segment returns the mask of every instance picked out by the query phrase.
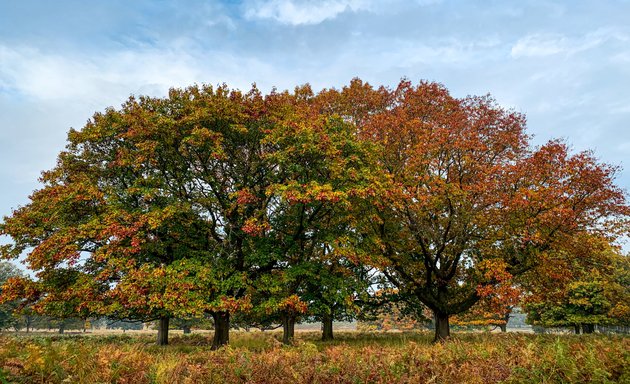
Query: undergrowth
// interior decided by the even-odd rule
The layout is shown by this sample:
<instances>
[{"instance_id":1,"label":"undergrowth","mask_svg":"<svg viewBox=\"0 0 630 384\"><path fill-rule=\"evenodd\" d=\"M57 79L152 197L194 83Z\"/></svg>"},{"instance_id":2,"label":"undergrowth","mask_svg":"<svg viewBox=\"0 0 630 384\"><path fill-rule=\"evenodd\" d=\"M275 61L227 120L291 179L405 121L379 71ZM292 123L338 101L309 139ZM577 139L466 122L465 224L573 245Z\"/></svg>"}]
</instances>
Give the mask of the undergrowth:
<instances>
[{"instance_id":1,"label":"undergrowth","mask_svg":"<svg viewBox=\"0 0 630 384\"><path fill-rule=\"evenodd\" d=\"M630 337L590 335L574 336L507 334L458 334L446 343L433 344L427 333L338 333L334 341L320 342L318 333L298 333L294 346L283 346L277 341L278 333L233 332L230 346L210 352L210 336L197 334L172 337L169 347L156 347L151 336L55 337L47 336L21 337L6 335L0 337L0 383L284 383L421 383L425 382L440 383L630 383Z\"/></svg>"}]
</instances>

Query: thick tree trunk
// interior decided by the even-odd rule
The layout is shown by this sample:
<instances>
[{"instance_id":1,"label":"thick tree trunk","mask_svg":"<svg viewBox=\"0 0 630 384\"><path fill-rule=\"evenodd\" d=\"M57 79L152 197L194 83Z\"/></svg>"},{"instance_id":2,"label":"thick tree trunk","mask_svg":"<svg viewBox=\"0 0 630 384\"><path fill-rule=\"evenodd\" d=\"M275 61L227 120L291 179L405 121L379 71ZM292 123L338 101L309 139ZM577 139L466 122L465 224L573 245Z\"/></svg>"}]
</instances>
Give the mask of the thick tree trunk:
<instances>
[{"instance_id":1,"label":"thick tree trunk","mask_svg":"<svg viewBox=\"0 0 630 384\"><path fill-rule=\"evenodd\" d=\"M65 324L62 322L59 327L58 332L60 334L64 334L65 330Z\"/></svg>"},{"instance_id":2,"label":"thick tree trunk","mask_svg":"<svg viewBox=\"0 0 630 384\"><path fill-rule=\"evenodd\" d=\"M594 331L594 324L582 324L582 329L584 334L592 334Z\"/></svg>"},{"instance_id":3,"label":"thick tree trunk","mask_svg":"<svg viewBox=\"0 0 630 384\"><path fill-rule=\"evenodd\" d=\"M229 343L229 338L230 316L229 312L223 311L221 312L213 312L212 315L214 322L214 336L212 345L211 349L216 350L225 345Z\"/></svg>"},{"instance_id":4,"label":"thick tree trunk","mask_svg":"<svg viewBox=\"0 0 630 384\"><path fill-rule=\"evenodd\" d=\"M437 312L436 312L434 313L435 321L435 333L434 342L443 341L449 338L450 336L449 315Z\"/></svg>"},{"instance_id":5,"label":"thick tree trunk","mask_svg":"<svg viewBox=\"0 0 630 384\"><path fill-rule=\"evenodd\" d=\"M322 340L324 341L333 340L333 317L330 315L324 315L322 319L322 325L323 323L322 332Z\"/></svg>"},{"instance_id":6,"label":"thick tree trunk","mask_svg":"<svg viewBox=\"0 0 630 384\"><path fill-rule=\"evenodd\" d=\"M501 332L507 332L507 323L503 323L505 324L501 324L499 325Z\"/></svg>"},{"instance_id":7,"label":"thick tree trunk","mask_svg":"<svg viewBox=\"0 0 630 384\"><path fill-rule=\"evenodd\" d=\"M159 346L163 346L168 345L168 338L169 322L170 318L168 317L163 317L159 319L158 329L157 340L157 345Z\"/></svg>"},{"instance_id":8,"label":"thick tree trunk","mask_svg":"<svg viewBox=\"0 0 630 384\"><path fill-rule=\"evenodd\" d=\"M294 316L286 315L283 319L283 338L282 342L287 345L292 343L294 338L295 317Z\"/></svg>"},{"instance_id":9,"label":"thick tree trunk","mask_svg":"<svg viewBox=\"0 0 630 384\"><path fill-rule=\"evenodd\" d=\"M191 327L188 325L184 325L183 327L182 325L183 334L190 334L191 332Z\"/></svg>"},{"instance_id":10,"label":"thick tree trunk","mask_svg":"<svg viewBox=\"0 0 630 384\"><path fill-rule=\"evenodd\" d=\"M574 326L574 330L575 334L578 334L579 336L580 332L580 326L579 324L575 324Z\"/></svg>"}]
</instances>

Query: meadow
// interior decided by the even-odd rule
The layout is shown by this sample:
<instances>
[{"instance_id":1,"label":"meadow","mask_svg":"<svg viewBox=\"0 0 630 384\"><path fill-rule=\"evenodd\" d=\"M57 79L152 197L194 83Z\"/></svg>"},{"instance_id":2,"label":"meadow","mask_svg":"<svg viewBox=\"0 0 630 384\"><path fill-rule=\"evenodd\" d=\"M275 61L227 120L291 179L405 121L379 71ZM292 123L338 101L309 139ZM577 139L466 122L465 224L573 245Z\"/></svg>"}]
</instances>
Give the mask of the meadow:
<instances>
[{"instance_id":1,"label":"meadow","mask_svg":"<svg viewBox=\"0 0 630 384\"><path fill-rule=\"evenodd\" d=\"M34 335L30 336L5 334L0 337L0 383L268 383L525 383L630 383L630 337L602 335L557 335L477 333L457 333L446 343L431 343L432 335L423 332L403 333L379 333L339 332L333 341L321 342L319 332L298 332L293 346L284 346L277 340L281 335L275 332L234 332L229 345L217 351L210 351L211 339L209 334L179 335L172 337L170 345L161 347L154 345L154 337L149 335L72 336Z\"/></svg>"}]
</instances>

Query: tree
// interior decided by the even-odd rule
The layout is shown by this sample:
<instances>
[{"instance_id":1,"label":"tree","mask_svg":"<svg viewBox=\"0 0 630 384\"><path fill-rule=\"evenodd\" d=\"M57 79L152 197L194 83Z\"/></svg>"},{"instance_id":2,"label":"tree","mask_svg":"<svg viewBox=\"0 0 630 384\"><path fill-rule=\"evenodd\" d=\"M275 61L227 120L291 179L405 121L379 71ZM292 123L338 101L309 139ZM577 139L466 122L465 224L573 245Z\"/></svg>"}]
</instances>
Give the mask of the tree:
<instances>
[{"instance_id":1,"label":"tree","mask_svg":"<svg viewBox=\"0 0 630 384\"><path fill-rule=\"evenodd\" d=\"M487 279L494 279L495 284L480 286L478 289L480 300L467 311L454 316L452 323L457 325L490 326L499 327L502 332L507 332L507 325L513 312L521 302L523 293L521 289L508 273L503 273L497 276L491 269L486 272L492 274L490 277L486 276Z\"/></svg>"},{"instance_id":2,"label":"tree","mask_svg":"<svg viewBox=\"0 0 630 384\"><path fill-rule=\"evenodd\" d=\"M18 325L20 321L18 312L20 305L20 300L14 300L0 304L0 329L6 329L12 327L17 329ZM23 273L13 264L9 262L0 262L0 285L4 283L11 278L23 276Z\"/></svg>"},{"instance_id":3,"label":"tree","mask_svg":"<svg viewBox=\"0 0 630 384\"><path fill-rule=\"evenodd\" d=\"M264 214L269 198L266 194L274 166L264 158L273 149L262 140L266 133L282 115L283 99L270 95L266 102L255 88L246 95L223 86L172 90L167 98L132 98L119 110L109 109L104 113L97 113L81 131L70 131L68 149L60 154L57 167L41 176L44 187L33 194L30 204L15 211L0 227L1 231L14 239L14 243L3 247L3 257L14 258L31 248L26 257L30 268L37 271L37 281L15 281L13 291L17 296L24 287L40 312L62 311L69 314L94 315L146 321L160 319L158 344L166 344L169 318L176 316L194 316L206 313L213 315L215 326L214 349L228 342L229 314L248 307L249 300L246 294L250 276L268 268L274 261L268 255L254 252L253 244L266 229Z\"/></svg>"},{"instance_id":4,"label":"tree","mask_svg":"<svg viewBox=\"0 0 630 384\"><path fill-rule=\"evenodd\" d=\"M284 326L283 342L288 343L293 337L293 329L297 318L305 313L308 304L310 313L325 322L325 338L332 338L332 319L342 315L344 303L351 299L357 288L358 260L348 252L346 244L353 238L351 208L360 198L360 193L368 186L370 169L369 158L373 145L356 139L354 127L339 117L322 111L319 95L314 97L310 87L296 88L295 94L298 104L292 116L275 130L269 139L278 149L269 157L278 167L278 181L269 187L268 195L273 196L268 213L270 228L268 234L270 252L277 255L278 261L273 272L275 283L270 300L276 304L276 309L284 308L278 314Z\"/></svg>"},{"instance_id":5,"label":"tree","mask_svg":"<svg viewBox=\"0 0 630 384\"><path fill-rule=\"evenodd\" d=\"M321 235L304 240L319 230L314 223L331 216L332 208L351 188L324 180L328 177L352 181L342 167L355 164L352 130L343 121L319 116L309 104L306 88L264 96L254 87L246 94L226 88L205 86L170 91L168 98L132 97L119 109L96 114L81 131L70 131L68 148L59 155L58 166L42 175L43 188L32 194L30 203L6 218L0 230L15 240L1 250L4 258L16 258L24 251L30 268L36 271L37 280L22 279L11 283L5 297L26 295L40 313L83 317L100 316L144 321L159 320L158 344L167 344L170 318L212 315L215 327L214 349L229 341L230 315L251 308L251 296L259 287L261 276L284 268L290 258L305 260L309 257L303 250L325 240ZM310 215L309 224L302 226L285 242L280 227L295 224L300 212ZM312 167L311 177L299 174ZM319 149L326 150L320 161Z\"/></svg>"},{"instance_id":6,"label":"tree","mask_svg":"<svg viewBox=\"0 0 630 384\"><path fill-rule=\"evenodd\" d=\"M14 258L28 250L26 260L30 268L35 271L37 279L19 278L5 284L4 299L23 296L36 312L57 318L107 316L115 318L147 321L157 319L162 320L157 344L167 344L168 319L187 302L192 301L189 271L195 271L194 265L184 258L195 254L196 247L190 247L198 238L198 232L188 231L194 219L188 206L180 203L176 196L163 188L164 178L156 177L161 167L145 168L138 161L147 156L145 147L135 141L133 134L145 134L148 127L130 117L136 110L137 104L133 98L120 111L110 110L103 114L96 114L82 131L70 131L68 149L61 153L56 168L42 174L43 188L33 193L30 204L16 210L1 226L2 233L10 235L15 243L3 247L3 257ZM189 242L180 241L185 233Z\"/></svg>"},{"instance_id":7,"label":"tree","mask_svg":"<svg viewBox=\"0 0 630 384\"><path fill-rule=\"evenodd\" d=\"M322 321L322 341L328 341L334 339L333 326L333 321L351 321L359 316L361 309L360 302L366 299L370 286L373 281L370 268L359 262L355 255L344 254L343 250L347 249L348 245L337 244L336 252L324 253L316 265L315 272L309 280L302 296L309 305L309 313L314 320Z\"/></svg>"},{"instance_id":8,"label":"tree","mask_svg":"<svg viewBox=\"0 0 630 384\"><path fill-rule=\"evenodd\" d=\"M630 300L630 260L619 252L619 249L611 245L608 239L594 236L578 236L565 249L546 255L548 262L532 271L525 281L528 288L528 294L525 299L525 309L527 313L527 320L530 324L547 327L573 327L576 333L593 333L595 325L626 325L630 323L630 308L627 304Z\"/></svg>"},{"instance_id":9,"label":"tree","mask_svg":"<svg viewBox=\"0 0 630 384\"><path fill-rule=\"evenodd\" d=\"M343 90L331 93L331 105L357 124L357 130L362 137L379 145L378 160L383 175L376 199L366 209L371 208L365 228L375 236L374 247L385 257L380 267L401 295L421 302L433 311L436 321L435 340L449 337L449 317L465 312L481 299L480 288L497 285L499 275L518 276L542 261L540 252L558 247L573 233L610 229L628 214L624 193L612 183L617 168L598 163L589 151L571 155L567 146L555 140L539 148L530 148L525 131L525 118L520 114L502 109L488 96L456 99L440 84L423 82L415 86L403 80L395 90L374 89L357 79ZM482 273L489 268L493 273Z\"/></svg>"}]
</instances>

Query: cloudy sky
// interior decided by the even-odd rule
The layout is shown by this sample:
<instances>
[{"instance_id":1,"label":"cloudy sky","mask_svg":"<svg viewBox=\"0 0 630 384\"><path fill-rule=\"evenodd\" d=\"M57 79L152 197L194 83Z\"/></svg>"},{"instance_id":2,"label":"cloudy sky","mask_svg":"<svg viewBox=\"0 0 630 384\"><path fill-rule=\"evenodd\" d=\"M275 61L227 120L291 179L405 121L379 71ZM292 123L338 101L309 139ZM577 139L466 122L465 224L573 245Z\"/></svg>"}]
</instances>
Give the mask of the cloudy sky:
<instances>
[{"instance_id":1,"label":"cloudy sky","mask_svg":"<svg viewBox=\"0 0 630 384\"><path fill-rule=\"evenodd\" d=\"M173 1L0 0L0 216L11 213L11 209L27 202L40 172L53 166L70 127L81 128L94 112L119 105L131 94L164 95L170 86L181 87L195 83L225 84L242 89L255 82L264 92L275 86L282 89L309 82L316 88L342 86L357 76L374 84L395 85L401 78L434 80L445 84L455 96L491 93L501 104L525 113L536 144L561 136L577 150L592 148L601 160L627 168L618 175L618 184L630 190L630 1L529 1L369 0Z\"/></svg>"}]
</instances>

